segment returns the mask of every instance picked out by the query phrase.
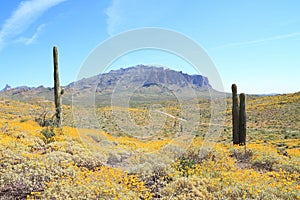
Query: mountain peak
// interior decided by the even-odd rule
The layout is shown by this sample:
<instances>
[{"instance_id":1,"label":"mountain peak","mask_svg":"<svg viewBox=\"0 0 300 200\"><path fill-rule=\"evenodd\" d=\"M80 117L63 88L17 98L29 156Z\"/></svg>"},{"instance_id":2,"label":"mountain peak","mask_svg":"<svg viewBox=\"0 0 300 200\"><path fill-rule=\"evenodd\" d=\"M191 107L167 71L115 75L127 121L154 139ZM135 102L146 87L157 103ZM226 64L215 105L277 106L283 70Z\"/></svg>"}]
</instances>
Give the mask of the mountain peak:
<instances>
[{"instance_id":1,"label":"mountain peak","mask_svg":"<svg viewBox=\"0 0 300 200\"><path fill-rule=\"evenodd\" d=\"M1 91L5 92L6 91L10 90L12 87L10 85L6 84L6 85Z\"/></svg>"}]
</instances>

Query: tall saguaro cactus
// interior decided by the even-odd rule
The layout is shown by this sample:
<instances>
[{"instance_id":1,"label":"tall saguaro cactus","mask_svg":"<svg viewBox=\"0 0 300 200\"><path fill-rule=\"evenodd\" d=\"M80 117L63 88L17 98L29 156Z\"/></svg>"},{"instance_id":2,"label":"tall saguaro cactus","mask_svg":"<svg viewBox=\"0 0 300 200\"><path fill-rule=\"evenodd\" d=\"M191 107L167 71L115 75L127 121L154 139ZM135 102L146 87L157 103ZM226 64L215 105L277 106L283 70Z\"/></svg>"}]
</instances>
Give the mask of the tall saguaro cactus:
<instances>
[{"instance_id":1,"label":"tall saguaro cactus","mask_svg":"<svg viewBox=\"0 0 300 200\"><path fill-rule=\"evenodd\" d=\"M62 91L60 87L60 83L58 67L58 51L56 46L54 46L53 49L54 70L54 95L55 107L56 125L59 127L61 127L62 123L62 111L61 107L62 103L62 99L61 96L63 92Z\"/></svg>"},{"instance_id":2,"label":"tall saguaro cactus","mask_svg":"<svg viewBox=\"0 0 300 200\"><path fill-rule=\"evenodd\" d=\"M246 143L246 111L245 107L246 105L245 101L246 97L245 99L245 95L246 94L242 93L240 95L240 104L239 121L239 141L240 145L245 145Z\"/></svg>"},{"instance_id":3,"label":"tall saguaro cactus","mask_svg":"<svg viewBox=\"0 0 300 200\"><path fill-rule=\"evenodd\" d=\"M236 84L232 84L232 124L233 140L233 144L246 145L246 95L243 93L240 94L240 105L237 93L237 88Z\"/></svg>"},{"instance_id":4,"label":"tall saguaro cactus","mask_svg":"<svg viewBox=\"0 0 300 200\"><path fill-rule=\"evenodd\" d=\"M238 101L237 88L236 84L232 84L232 88L231 86L232 92L232 123L233 127L232 131L233 135L233 144L239 144L239 108Z\"/></svg>"}]
</instances>

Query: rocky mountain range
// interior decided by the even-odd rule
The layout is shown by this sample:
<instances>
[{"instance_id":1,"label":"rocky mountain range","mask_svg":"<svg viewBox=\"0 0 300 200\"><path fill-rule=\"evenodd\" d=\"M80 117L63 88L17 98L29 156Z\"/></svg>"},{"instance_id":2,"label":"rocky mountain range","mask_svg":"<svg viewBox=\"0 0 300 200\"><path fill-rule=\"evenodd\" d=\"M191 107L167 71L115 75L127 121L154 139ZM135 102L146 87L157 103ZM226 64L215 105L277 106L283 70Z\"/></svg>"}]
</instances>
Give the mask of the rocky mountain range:
<instances>
[{"instance_id":1,"label":"rocky mountain range","mask_svg":"<svg viewBox=\"0 0 300 200\"><path fill-rule=\"evenodd\" d=\"M136 65L138 66L131 67L124 69L122 68L117 70L113 70L108 73L100 74L96 76L78 81L78 85L86 85L91 83L97 80L99 88L106 88L111 87L117 85L117 82L121 80L127 80L126 83L124 81L123 83L129 86L138 84L143 83L142 87L147 87L153 85L158 85L162 84L167 85L176 85L179 87L187 87L188 85L199 88L206 87L211 87L207 78L200 75L189 75L180 71L176 71L166 68L160 67L156 67L144 65ZM75 84L71 83L68 87L72 86Z\"/></svg>"},{"instance_id":2,"label":"rocky mountain range","mask_svg":"<svg viewBox=\"0 0 300 200\"><path fill-rule=\"evenodd\" d=\"M197 92L206 92L213 87L209 83L208 78L200 75L190 75L183 72L161 67L157 67L145 65L138 65L136 66L123 69L113 70L107 73L99 74L95 76L81 79L62 87L66 92L63 96L63 100L66 104L71 103L72 96L77 98L84 97L93 93L101 101L109 100L112 93L117 91L121 94L131 91L145 98L149 98L144 94L151 94L152 99L161 98L165 96L174 96L173 93L182 94L188 97L190 89ZM53 100L53 88L41 86L37 87L29 87L25 86L12 88L7 84L4 89L0 91L0 96L20 100L30 100L34 99L41 100Z\"/></svg>"}]
</instances>

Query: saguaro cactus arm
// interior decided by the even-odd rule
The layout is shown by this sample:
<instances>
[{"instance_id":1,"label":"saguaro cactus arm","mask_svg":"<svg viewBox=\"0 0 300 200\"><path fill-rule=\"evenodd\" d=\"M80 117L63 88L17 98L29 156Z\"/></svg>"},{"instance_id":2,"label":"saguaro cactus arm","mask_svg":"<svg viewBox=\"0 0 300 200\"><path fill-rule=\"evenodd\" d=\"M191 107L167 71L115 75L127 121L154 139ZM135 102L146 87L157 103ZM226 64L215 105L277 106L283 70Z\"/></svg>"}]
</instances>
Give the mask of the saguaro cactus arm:
<instances>
[{"instance_id":1,"label":"saguaro cactus arm","mask_svg":"<svg viewBox=\"0 0 300 200\"><path fill-rule=\"evenodd\" d=\"M62 103L61 96L62 95L61 92L62 92L60 86L59 74L58 67L58 51L56 46L53 47L53 51L54 69L54 95L55 107L56 125L59 127L61 127L62 121L61 114L62 110L61 107Z\"/></svg>"}]
</instances>

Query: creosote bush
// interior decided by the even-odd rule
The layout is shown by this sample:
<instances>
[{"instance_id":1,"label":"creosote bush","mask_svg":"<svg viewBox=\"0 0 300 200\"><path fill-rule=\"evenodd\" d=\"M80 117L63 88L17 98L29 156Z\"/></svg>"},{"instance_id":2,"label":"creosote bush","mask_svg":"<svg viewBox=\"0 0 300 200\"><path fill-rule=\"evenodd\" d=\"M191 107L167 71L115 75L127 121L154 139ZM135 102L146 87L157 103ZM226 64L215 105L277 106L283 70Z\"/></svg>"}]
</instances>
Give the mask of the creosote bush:
<instances>
[{"instance_id":1,"label":"creosote bush","mask_svg":"<svg viewBox=\"0 0 300 200\"><path fill-rule=\"evenodd\" d=\"M250 162L252 158L253 154L252 150L251 149L241 148L233 148L235 149L231 149L230 152L232 157L237 158L235 159L239 162Z\"/></svg>"},{"instance_id":2,"label":"creosote bush","mask_svg":"<svg viewBox=\"0 0 300 200\"><path fill-rule=\"evenodd\" d=\"M176 169L182 173L182 175L188 177L189 175L189 171L190 169L194 169L196 164L200 164L204 161L209 159L214 160L215 158L214 152L212 149L208 148L203 148L201 149L191 149L179 156L179 157L175 163L179 163L179 165L173 165Z\"/></svg>"},{"instance_id":3,"label":"creosote bush","mask_svg":"<svg viewBox=\"0 0 300 200\"><path fill-rule=\"evenodd\" d=\"M43 139L46 144L51 143L49 142L53 142L55 141L54 136L56 135L54 129L54 128L52 125L51 127L47 127L42 130L41 129L41 134L44 136Z\"/></svg>"}]
</instances>

